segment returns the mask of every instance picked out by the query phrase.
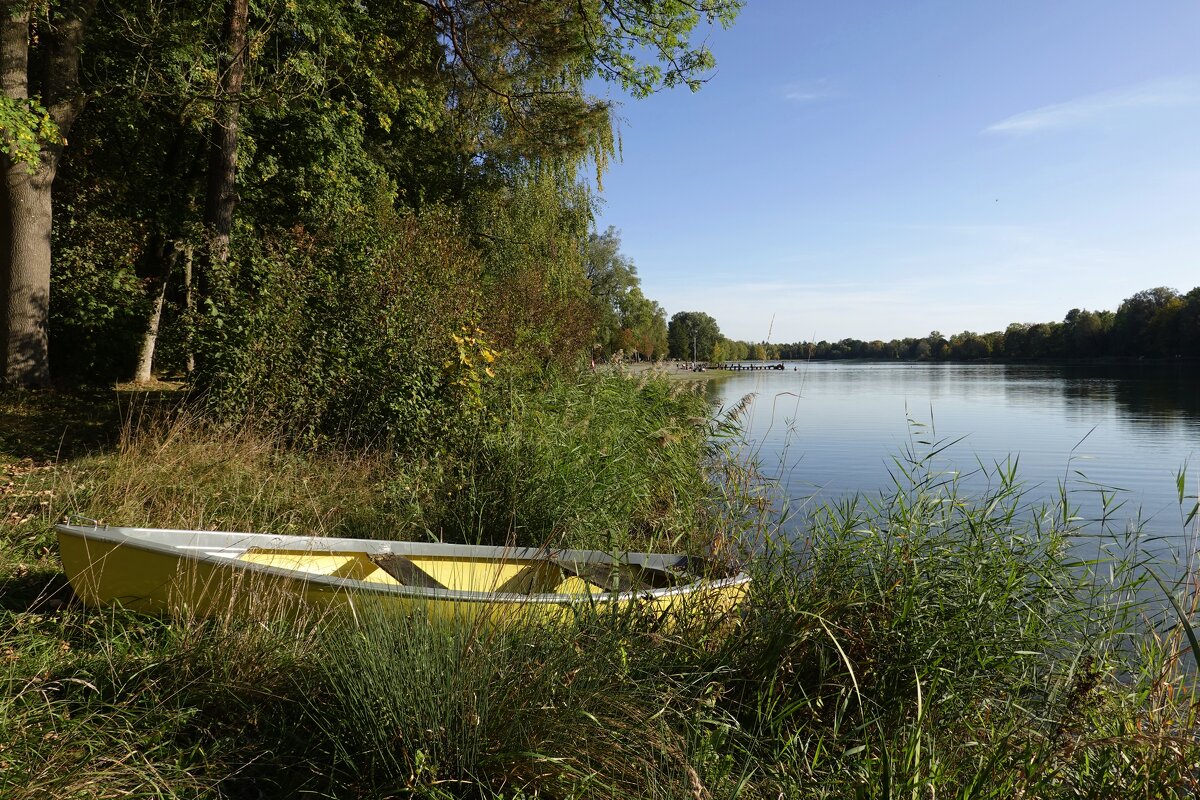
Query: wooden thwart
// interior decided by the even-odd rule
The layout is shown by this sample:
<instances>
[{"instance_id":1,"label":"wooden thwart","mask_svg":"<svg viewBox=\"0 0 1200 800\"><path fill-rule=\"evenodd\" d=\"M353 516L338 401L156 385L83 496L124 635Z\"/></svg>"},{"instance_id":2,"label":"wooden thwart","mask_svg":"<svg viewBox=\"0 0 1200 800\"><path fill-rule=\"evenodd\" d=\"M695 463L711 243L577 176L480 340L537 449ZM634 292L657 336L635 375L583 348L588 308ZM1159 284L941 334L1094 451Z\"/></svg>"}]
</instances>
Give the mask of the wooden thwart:
<instances>
[{"instance_id":1,"label":"wooden thwart","mask_svg":"<svg viewBox=\"0 0 1200 800\"><path fill-rule=\"evenodd\" d=\"M395 554L371 555L372 562L389 574L403 585L425 588L442 589L448 588L428 573L421 569L408 558Z\"/></svg>"}]
</instances>

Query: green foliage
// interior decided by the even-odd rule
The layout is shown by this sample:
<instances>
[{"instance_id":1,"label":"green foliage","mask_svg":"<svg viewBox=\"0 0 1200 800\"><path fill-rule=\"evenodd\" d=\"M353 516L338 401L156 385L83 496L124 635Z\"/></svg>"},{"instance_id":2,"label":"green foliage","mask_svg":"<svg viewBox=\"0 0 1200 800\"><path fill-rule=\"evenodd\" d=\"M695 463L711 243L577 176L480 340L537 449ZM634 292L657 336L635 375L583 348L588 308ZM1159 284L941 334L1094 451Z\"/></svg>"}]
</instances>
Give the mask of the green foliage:
<instances>
[{"instance_id":1,"label":"green foliage","mask_svg":"<svg viewBox=\"0 0 1200 800\"><path fill-rule=\"evenodd\" d=\"M139 340L144 331L149 307L136 267L143 254L145 229L127 218L114 218L98 212L87 200L99 193L97 188L71 187L79 192L60 205L57 224L54 229L55 267L52 277L52 302L50 318L51 353L55 373L72 382L109 383L127 378L137 357Z\"/></svg>"},{"instance_id":2,"label":"green foliage","mask_svg":"<svg viewBox=\"0 0 1200 800\"><path fill-rule=\"evenodd\" d=\"M1179 311L1177 317L1180 354L1193 357L1200 356L1200 287L1196 287L1182 297L1183 307Z\"/></svg>"},{"instance_id":3,"label":"green foliage","mask_svg":"<svg viewBox=\"0 0 1200 800\"><path fill-rule=\"evenodd\" d=\"M583 262L583 250L593 202L585 187L566 174L540 170L506 185L478 191L469 202L465 223L482 257L481 288L482 324L493 344L510 356L510 363L539 372L544 367L572 367L591 346L594 320Z\"/></svg>"},{"instance_id":4,"label":"green foliage","mask_svg":"<svg viewBox=\"0 0 1200 800\"><path fill-rule=\"evenodd\" d=\"M608 102L586 95L585 80L596 77L617 82L637 98L680 84L697 90L716 62L705 44L692 44L693 34L701 24L729 26L742 5L738 0L702 0L698 2L589 2L570 4L541 0L498 6L482 0L460 0L428 5L429 18L444 47L445 62L454 85L451 105L455 123L468 147L483 155L482 172L493 174L508 172L528 161L571 167L591 158L601 170L614 149Z\"/></svg>"},{"instance_id":5,"label":"green foliage","mask_svg":"<svg viewBox=\"0 0 1200 800\"><path fill-rule=\"evenodd\" d=\"M621 300L620 305L622 327L620 337L621 347L628 353L632 353L636 360L650 359L661 360L667 356L668 331L665 312L658 303L645 297L639 287L634 286Z\"/></svg>"},{"instance_id":6,"label":"green foliage","mask_svg":"<svg viewBox=\"0 0 1200 800\"><path fill-rule=\"evenodd\" d=\"M611 226L603 233L589 235L585 264L597 318L595 347L599 356L612 356L620 353L631 359L665 358L667 333L665 313L659 305L642 294L636 268L631 259L621 254L619 232Z\"/></svg>"},{"instance_id":7,"label":"green foliage","mask_svg":"<svg viewBox=\"0 0 1200 800\"><path fill-rule=\"evenodd\" d=\"M1113 323L1113 335L1115 343L1121 354L1159 357L1172 355L1177 335L1176 319L1184 304L1175 290L1163 286L1139 292L1126 299L1117 310Z\"/></svg>"},{"instance_id":8,"label":"green foliage","mask_svg":"<svg viewBox=\"0 0 1200 800\"><path fill-rule=\"evenodd\" d=\"M693 46L690 41L692 33L701 22L729 27L740 10L743 0L669 0L651 3L619 0L586 5L585 24L590 30L601 32L594 40L596 73L605 78L616 81L635 97L644 97L662 87L685 85L695 92L704 80L703 74L715 67L715 60L706 45ZM643 64L638 60L648 56L654 60Z\"/></svg>"},{"instance_id":9,"label":"green foliage","mask_svg":"<svg viewBox=\"0 0 1200 800\"><path fill-rule=\"evenodd\" d=\"M62 137L48 111L34 99L16 99L0 95L0 154L13 163L23 163L32 174L40 164L42 149L48 143L62 143Z\"/></svg>"},{"instance_id":10,"label":"green foliage","mask_svg":"<svg viewBox=\"0 0 1200 800\"><path fill-rule=\"evenodd\" d=\"M363 420L366 439L410 428L409 437L423 436L449 418L448 387L460 379L440 374L449 357L448 335L483 329L488 348L503 351L512 370L571 366L591 351L598 338L583 262L594 200L576 177L586 163L602 172L614 149L608 102L587 95L585 81L600 74L639 95L683 83L695 88L714 63L706 45L694 42L705 25L729 25L741 4L730 0L677 3L523 3L499 7L489 2L399 3L268 2L250 7L245 83L238 119L238 205L232 266L211 273L200 257L195 280L185 287L180 254L205 252L200 220L205 194L207 131L217 114L223 7L189 1L171 6L136 0L100 8L87 22L82 81L90 99L63 164L55 194L67 206L71 229L56 228L54 312L58 373L79 380L109 380L129 370L159 289L167 282L167 305L160 329L159 372L180 371L200 355L199 379L223 413L238 413L262 385L276 387L255 402L288 419L306 435ZM281 296L296 273L313 309L322 280L347 297L394 282L361 219L381 219L391 216L443 214L465 221L456 229L467 241L442 253L457 265L433 284L464 279L481 297L452 309L429 300L412 277L398 283L416 317L396 339L397 317L386 329L391 341L343 332L353 313L334 314L327 332L305 327ZM606 301L613 316L600 339L609 350L661 357L666 338L662 310L632 285ZM281 363L300 376L298 339L277 346L255 338L285 334L315 337L314 354L359 348L363 354L332 357L320 371L336 380L293 380L296 398L284 401L278 373L268 381L248 353L293 350ZM368 364L404 372L405 387L376 400L357 395L336 423L327 398ZM293 229L341 264L316 267L307 245L290 246ZM34 119L10 104L3 108L6 130ZM380 355L402 342L406 361ZM446 313L447 324L421 312L430 307ZM289 319L265 322L277 310Z\"/></svg>"},{"instance_id":11,"label":"green foliage","mask_svg":"<svg viewBox=\"0 0 1200 800\"><path fill-rule=\"evenodd\" d=\"M1067 314L1063 324L1063 351L1083 357L1094 357L1104 352L1107 338L1113 326L1113 313L1105 311L1101 312L1094 312L1086 310L1073 309Z\"/></svg>"},{"instance_id":12,"label":"green foliage","mask_svg":"<svg viewBox=\"0 0 1200 800\"><path fill-rule=\"evenodd\" d=\"M638 283L636 268L631 259L620 253L620 236L615 227L611 226L601 234L592 233L589 237L586 254L586 270L597 315L596 341L603 355L610 355L621 349L620 336L623 326L620 314L622 301L628 292L637 287Z\"/></svg>"},{"instance_id":13,"label":"green foliage","mask_svg":"<svg viewBox=\"0 0 1200 800\"><path fill-rule=\"evenodd\" d=\"M424 527L446 540L500 545L559 546L613 550L673 548L704 535L716 523L706 503L704 477L698 466L704 459L708 429L703 423L705 403L698 393L660 378L640 382L613 375L586 375L570 378L549 378L543 383L496 398L490 406L497 417L482 428L462 455L462 461L446 470L441 488L434 489L435 502L424 506ZM395 494L403 496L411 487L399 486Z\"/></svg>"},{"instance_id":14,"label":"green foliage","mask_svg":"<svg viewBox=\"0 0 1200 800\"><path fill-rule=\"evenodd\" d=\"M742 361L750 359L752 350L750 343L742 341L731 340L722 336L714 347L714 354L713 361L718 363L726 361Z\"/></svg>"},{"instance_id":15,"label":"green foliage","mask_svg":"<svg viewBox=\"0 0 1200 800\"><path fill-rule=\"evenodd\" d=\"M706 361L711 359L714 347L721 339L720 331L715 319L703 312L679 312L672 316L668 328L668 340L670 357L678 359Z\"/></svg>"},{"instance_id":16,"label":"green foliage","mask_svg":"<svg viewBox=\"0 0 1200 800\"><path fill-rule=\"evenodd\" d=\"M1137 293L1124 301L1116 312L1071 309L1061 323L1012 323L1004 330L982 334L966 331L946 339L936 331L923 338L865 342L853 339L787 344L779 347L780 358L844 359L848 358L901 360L970 361L989 359L1017 361L1088 358L1171 358L1200 356L1200 288L1181 296L1174 289L1159 287Z\"/></svg>"},{"instance_id":17,"label":"green foliage","mask_svg":"<svg viewBox=\"0 0 1200 800\"><path fill-rule=\"evenodd\" d=\"M307 440L326 438L381 445L439 446L441 439L476 412L477 400L460 392L460 376L452 367L461 357L455 337L474 328L480 314L480 261L464 244L456 217L444 209L398 214L383 206L371 216L344 222L333 231L313 234L298 228L252 255L239 257L227 279L225 299L212 305L201 336L201 385L207 390L209 407L226 419L251 418L290 437Z\"/></svg>"}]
</instances>

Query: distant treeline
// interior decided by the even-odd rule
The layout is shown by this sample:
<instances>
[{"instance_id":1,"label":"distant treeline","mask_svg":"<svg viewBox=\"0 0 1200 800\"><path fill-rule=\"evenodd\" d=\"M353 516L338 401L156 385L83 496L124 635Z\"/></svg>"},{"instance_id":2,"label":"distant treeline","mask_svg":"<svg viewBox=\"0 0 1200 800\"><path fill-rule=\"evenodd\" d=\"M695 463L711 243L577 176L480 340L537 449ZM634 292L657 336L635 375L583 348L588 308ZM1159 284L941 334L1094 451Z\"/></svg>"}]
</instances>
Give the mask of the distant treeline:
<instances>
[{"instance_id":1,"label":"distant treeline","mask_svg":"<svg viewBox=\"0 0 1200 800\"><path fill-rule=\"evenodd\" d=\"M922 361L1031 360L1109 358L1155 358L1200 357L1200 286L1183 295L1170 288L1160 287L1138 292L1123 302L1115 312L1071 309L1062 322L1012 323L1003 331L980 333L966 331L946 337L936 330L920 338L864 341L856 339L778 344L753 343L723 339L712 349L713 361L759 359L877 359Z\"/></svg>"}]
</instances>

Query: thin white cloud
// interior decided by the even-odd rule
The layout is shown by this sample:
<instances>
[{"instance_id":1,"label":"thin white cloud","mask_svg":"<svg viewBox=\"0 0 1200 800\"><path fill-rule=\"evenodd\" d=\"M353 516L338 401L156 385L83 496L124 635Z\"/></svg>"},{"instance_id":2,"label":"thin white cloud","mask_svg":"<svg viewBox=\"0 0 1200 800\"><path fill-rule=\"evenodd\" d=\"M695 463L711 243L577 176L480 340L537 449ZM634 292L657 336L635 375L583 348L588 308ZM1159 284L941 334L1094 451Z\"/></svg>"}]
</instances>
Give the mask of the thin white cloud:
<instances>
[{"instance_id":1,"label":"thin white cloud","mask_svg":"<svg viewBox=\"0 0 1200 800\"><path fill-rule=\"evenodd\" d=\"M831 88L830 81L826 78L821 78L787 84L782 88L781 93L784 99L798 103L808 103L837 96L838 92Z\"/></svg>"},{"instance_id":2,"label":"thin white cloud","mask_svg":"<svg viewBox=\"0 0 1200 800\"><path fill-rule=\"evenodd\" d=\"M769 337L775 343L844 339L885 340L924 335L935 328L947 336L966 330L985 332L1002 330L1011 322L1042 322L1060 320L1071 307L1114 308L1124 295L1114 282L1135 259L1135 255L1021 226L945 226L975 240L977 247L931 241L882 260L876 259L874 274L857 279L804 280L800 271L774 280L740 281L729 275L714 276L710 280L679 285L644 287L647 294L663 303L669 315L681 310L702 310L713 315L727 337L756 341Z\"/></svg>"},{"instance_id":3,"label":"thin white cloud","mask_svg":"<svg viewBox=\"0 0 1200 800\"><path fill-rule=\"evenodd\" d=\"M786 99L798 102L808 102L818 100L828 96L818 92L808 92L797 90L785 92L784 98Z\"/></svg>"},{"instance_id":4,"label":"thin white cloud","mask_svg":"<svg viewBox=\"0 0 1200 800\"><path fill-rule=\"evenodd\" d=\"M1176 107L1200 103L1200 79L1194 77L1162 79L1123 89L1087 95L1057 104L1049 105L1016 114L987 127L984 132L1018 136L1034 134L1049 130L1084 127L1149 108Z\"/></svg>"}]
</instances>

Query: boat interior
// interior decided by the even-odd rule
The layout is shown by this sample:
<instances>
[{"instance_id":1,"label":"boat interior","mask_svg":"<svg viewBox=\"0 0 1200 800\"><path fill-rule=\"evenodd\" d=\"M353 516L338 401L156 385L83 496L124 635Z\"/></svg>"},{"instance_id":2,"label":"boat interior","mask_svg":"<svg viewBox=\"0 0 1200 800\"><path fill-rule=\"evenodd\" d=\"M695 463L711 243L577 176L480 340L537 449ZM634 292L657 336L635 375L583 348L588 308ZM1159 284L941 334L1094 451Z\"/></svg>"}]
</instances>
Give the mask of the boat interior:
<instances>
[{"instance_id":1,"label":"boat interior","mask_svg":"<svg viewBox=\"0 0 1200 800\"><path fill-rule=\"evenodd\" d=\"M462 591L507 593L527 595L542 594L590 594L600 592L645 591L671 587L694 580L694 576L676 570L620 563L577 562L552 558L501 560L481 558L446 557L348 552L257 548L252 546L234 560L253 564L369 583Z\"/></svg>"}]
</instances>

